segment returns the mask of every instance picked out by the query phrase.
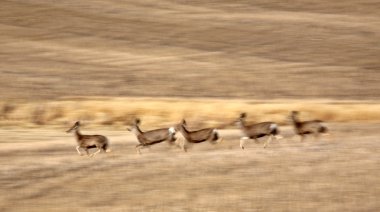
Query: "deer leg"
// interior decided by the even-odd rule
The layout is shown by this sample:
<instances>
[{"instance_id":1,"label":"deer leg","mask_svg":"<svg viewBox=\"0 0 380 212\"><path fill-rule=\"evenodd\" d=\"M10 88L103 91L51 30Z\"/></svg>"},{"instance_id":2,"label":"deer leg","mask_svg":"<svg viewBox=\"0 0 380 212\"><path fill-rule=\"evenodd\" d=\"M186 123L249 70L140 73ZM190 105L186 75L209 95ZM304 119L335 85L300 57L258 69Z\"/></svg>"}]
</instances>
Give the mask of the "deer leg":
<instances>
[{"instance_id":1,"label":"deer leg","mask_svg":"<svg viewBox=\"0 0 380 212\"><path fill-rule=\"evenodd\" d=\"M265 142L263 147L266 148L267 145L271 142L273 135L269 135L268 139L265 141L267 142Z\"/></svg>"},{"instance_id":2,"label":"deer leg","mask_svg":"<svg viewBox=\"0 0 380 212\"><path fill-rule=\"evenodd\" d=\"M194 143L190 143L187 139L183 138L182 139L181 146L183 151L187 152L187 150L191 148L193 144Z\"/></svg>"},{"instance_id":3,"label":"deer leg","mask_svg":"<svg viewBox=\"0 0 380 212\"><path fill-rule=\"evenodd\" d=\"M188 143L189 144L185 138L181 138L177 139L178 144L177 145L185 152L187 152L188 147Z\"/></svg>"},{"instance_id":4,"label":"deer leg","mask_svg":"<svg viewBox=\"0 0 380 212\"><path fill-rule=\"evenodd\" d=\"M314 134L314 139L315 141L319 141L319 133L317 132L315 133Z\"/></svg>"},{"instance_id":5,"label":"deer leg","mask_svg":"<svg viewBox=\"0 0 380 212\"><path fill-rule=\"evenodd\" d=\"M299 141L303 142L305 139L305 135L299 135L301 136L301 140Z\"/></svg>"},{"instance_id":6,"label":"deer leg","mask_svg":"<svg viewBox=\"0 0 380 212\"><path fill-rule=\"evenodd\" d=\"M274 136L276 140L280 140L284 138L282 135L276 135Z\"/></svg>"},{"instance_id":7,"label":"deer leg","mask_svg":"<svg viewBox=\"0 0 380 212\"><path fill-rule=\"evenodd\" d=\"M86 148L85 149L87 156L89 156L90 155L89 150L90 149Z\"/></svg>"},{"instance_id":8,"label":"deer leg","mask_svg":"<svg viewBox=\"0 0 380 212\"><path fill-rule=\"evenodd\" d=\"M92 157L99 153L101 150L98 146L98 150L90 155L88 156Z\"/></svg>"},{"instance_id":9,"label":"deer leg","mask_svg":"<svg viewBox=\"0 0 380 212\"><path fill-rule=\"evenodd\" d=\"M217 144L215 143L217 142L212 139L208 139L208 142L211 144Z\"/></svg>"},{"instance_id":10,"label":"deer leg","mask_svg":"<svg viewBox=\"0 0 380 212\"><path fill-rule=\"evenodd\" d=\"M138 144L138 146L137 144L135 148L138 154L141 154L141 151L140 150L142 146L142 144Z\"/></svg>"},{"instance_id":11,"label":"deer leg","mask_svg":"<svg viewBox=\"0 0 380 212\"><path fill-rule=\"evenodd\" d=\"M186 141L184 138L183 140L180 145L181 145L182 150L185 152L187 152L187 148Z\"/></svg>"},{"instance_id":12,"label":"deer leg","mask_svg":"<svg viewBox=\"0 0 380 212\"><path fill-rule=\"evenodd\" d=\"M170 146L174 144L175 143L171 141L169 137L166 141L166 143Z\"/></svg>"},{"instance_id":13,"label":"deer leg","mask_svg":"<svg viewBox=\"0 0 380 212\"><path fill-rule=\"evenodd\" d=\"M78 146L76 148L77 151L80 156L84 156L83 155L80 151L80 150L78 149L82 147Z\"/></svg>"},{"instance_id":14,"label":"deer leg","mask_svg":"<svg viewBox=\"0 0 380 212\"><path fill-rule=\"evenodd\" d=\"M240 140L240 145L241 149L245 149L244 148L245 141L249 139L248 137L242 137Z\"/></svg>"},{"instance_id":15,"label":"deer leg","mask_svg":"<svg viewBox=\"0 0 380 212\"><path fill-rule=\"evenodd\" d=\"M187 151L186 139L182 139L182 143L181 141L180 145L184 152L188 152Z\"/></svg>"},{"instance_id":16,"label":"deer leg","mask_svg":"<svg viewBox=\"0 0 380 212\"><path fill-rule=\"evenodd\" d=\"M172 143L175 144L178 148L182 148L181 142L182 144L182 138L181 140L180 138L176 140Z\"/></svg>"}]
</instances>

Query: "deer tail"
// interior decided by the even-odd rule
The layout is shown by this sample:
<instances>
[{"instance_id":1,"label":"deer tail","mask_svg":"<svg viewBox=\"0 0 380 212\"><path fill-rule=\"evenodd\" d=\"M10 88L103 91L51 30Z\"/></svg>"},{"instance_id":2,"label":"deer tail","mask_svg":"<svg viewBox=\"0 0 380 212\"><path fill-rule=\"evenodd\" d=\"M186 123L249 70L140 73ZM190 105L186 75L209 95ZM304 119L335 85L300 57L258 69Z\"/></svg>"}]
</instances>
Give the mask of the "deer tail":
<instances>
[{"instance_id":1,"label":"deer tail","mask_svg":"<svg viewBox=\"0 0 380 212\"><path fill-rule=\"evenodd\" d=\"M111 149L109 147L109 143L107 139L106 141L102 148L104 152L105 150L106 153L111 152Z\"/></svg>"}]
</instances>

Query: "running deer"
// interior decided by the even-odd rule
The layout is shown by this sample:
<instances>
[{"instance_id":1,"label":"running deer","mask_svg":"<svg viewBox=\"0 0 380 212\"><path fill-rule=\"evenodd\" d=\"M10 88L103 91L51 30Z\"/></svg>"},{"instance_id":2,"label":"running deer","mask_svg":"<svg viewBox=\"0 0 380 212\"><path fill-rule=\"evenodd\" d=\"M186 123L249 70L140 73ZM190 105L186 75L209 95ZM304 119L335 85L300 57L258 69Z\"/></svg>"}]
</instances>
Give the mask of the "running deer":
<instances>
[{"instance_id":1,"label":"running deer","mask_svg":"<svg viewBox=\"0 0 380 212\"><path fill-rule=\"evenodd\" d=\"M301 138L301 142L303 142L307 134L313 134L315 138L315 140L318 140L320 133L327 133L328 129L324 124L324 122L320 120L300 121L298 117L299 113L298 111L292 111L290 115L290 117L294 126L296 134L300 136Z\"/></svg>"},{"instance_id":2,"label":"running deer","mask_svg":"<svg viewBox=\"0 0 380 212\"><path fill-rule=\"evenodd\" d=\"M135 119L134 123L131 128L127 128L127 130L133 132L136 136L139 142L139 144L135 146L137 153L141 154L140 148L141 149L146 147L150 147L152 145L163 142L168 140L169 144L173 144L176 139L175 135L176 131L174 127L157 129L143 132L140 128L139 126L141 122L139 118Z\"/></svg>"},{"instance_id":3,"label":"running deer","mask_svg":"<svg viewBox=\"0 0 380 212\"><path fill-rule=\"evenodd\" d=\"M200 143L207 141L208 141L213 144L220 143L223 139L220 137L216 128L208 128L192 131L188 130L186 122L184 118L177 127L183 136L185 141L180 144L182 148L186 153L187 149L187 144L191 144Z\"/></svg>"},{"instance_id":4,"label":"running deer","mask_svg":"<svg viewBox=\"0 0 380 212\"><path fill-rule=\"evenodd\" d=\"M69 133L74 130L75 130L75 134L78 145L76 149L79 155L83 156L83 155L79 149L81 148L84 149L88 156L92 157L99 153L102 150L107 153L112 151L109 148L109 144L108 140L105 136L101 135L84 135L79 132L80 123L78 120L70 129L65 132ZM89 154L89 149L91 149L92 148L96 148L98 149L95 153Z\"/></svg>"},{"instance_id":5,"label":"running deer","mask_svg":"<svg viewBox=\"0 0 380 212\"><path fill-rule=\"evenodd\" d=\"M253 124L250 125L246 124L246 117L247 117L246 113L241 113L239 118L236 122L241 129L244 135L240 140L240 146L243 150L244 149L244 145L246 140L253 139L257 142L258 142L258 138L266 136L269 136L267 140L265 142L263 147L266 148L266 147L271 141L274 136L276 139L280 139L283 137L278 135L279 132L277 123L271 122L264 122Z\"/></svg>"}]
</instances>

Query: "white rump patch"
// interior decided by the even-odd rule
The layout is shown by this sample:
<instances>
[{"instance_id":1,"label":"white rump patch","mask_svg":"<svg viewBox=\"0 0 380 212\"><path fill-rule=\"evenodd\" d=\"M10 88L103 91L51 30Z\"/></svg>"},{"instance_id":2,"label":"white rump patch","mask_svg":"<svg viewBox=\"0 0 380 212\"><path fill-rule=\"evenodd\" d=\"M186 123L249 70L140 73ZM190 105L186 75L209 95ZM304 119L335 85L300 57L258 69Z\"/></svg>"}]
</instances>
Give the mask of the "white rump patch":
<instances>
[{"instance_id":1,"label":"white rump patch","mask_svg":"<svg viewBox=\"0 0 380 212\"><path fill-rule=\"evenodd\" d=\"M168 129L169 133L174 134L176 131L174 127L171 127Z\"/></svg>"},{"instance_id":2,"label":"white rump patch","mask_svg":"<svg viewBox=\"0 0 380 212\"><path fill-rule=\"evenodd\" d=\"M277 129L277 124L273 124L275 123L272 124L268 127L272 130Z\"/></svg>"}]
</instances>

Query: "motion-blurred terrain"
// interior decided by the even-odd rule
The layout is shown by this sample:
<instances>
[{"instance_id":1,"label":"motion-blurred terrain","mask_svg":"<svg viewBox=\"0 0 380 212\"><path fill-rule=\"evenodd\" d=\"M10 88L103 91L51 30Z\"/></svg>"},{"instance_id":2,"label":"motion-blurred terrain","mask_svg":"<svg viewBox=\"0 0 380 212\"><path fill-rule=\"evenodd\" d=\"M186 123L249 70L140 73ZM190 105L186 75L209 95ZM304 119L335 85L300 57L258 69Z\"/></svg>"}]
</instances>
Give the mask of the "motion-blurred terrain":
<instances>
[{"instance_id":1,"label":"motion-blurred terrain","mask_svg":"<svg viewBox=\"0 0 380 212\"><path fill-rule=\"evenodd\" d=\"M248 142L244 151L239 148L239 133L235 130L220 131L225 140L221 144L213 145L206 143L195 145L186 153L165 143L143 150L140 156L134 150L136 140L134 136L124 131L113 131L98 129L94 131L83 129L83 133L99 133L109 136L113 152L106 154L98 154L95 158L79 157L74 147L74 136L50 130L18 130L8 131L0 130L0 135L10 143L1 143L0 154L0 183L2 192L0 202L0 211L194 211L379 211L380 207L378 200L380 194L379 183L379 152L378 131L379 125L328 124L335 133L316 142L312 137L300 144L298 137L292 137L293 133L291 128L286 127L280 128L285 139L278 142L274 141L265 149L261 148L263 143Z\"/></svg>"},{"instance_id":2,"label":"motion-blurred terrain","mask_svg":"<svg viewBox=\"0 0 380 212\"><path fill-rule=\"evenodd\" d=\"M380 79L380 2L374 0L318 1L304 0L286 1L264 0L205 1L189 0L70 0L60 1L38 0L2 0L0 7L0 211L380 211L379 167ZM241 112L248 112L248 122L273 121L279 123L284 140L272 142L266 150L254 142L248 143L245 150L239 149L240 132L232 125L220 130L225 142L214 146L207 143L196 145L187 153L163 143L144 150L142 156L135 153L136 137L125 130L135 117L141 118L143 130L172 126L183 118L187 119L192 130L207 126L221 126L236 119ZM76 120L81 120L83 134L103 134L109 138L113 152L90 158L77 156L75 138L64 131ZM321 119L327 122L331 135L315 142L311 137L301 144L289 124L288 113L293 110L300 110L302 120Z\"/></svg>"},{"instance_id":3,"label":"motion-blurred terrain","mask_svg":"<svg viewBox=\"0 0 380 212\"><path fill-rule=\"evenodd\" d=\"M1 2L0 13L0 86L2 99L52 99L67 95L94 96L144 96L227 97L271 99L278 98L380 99L379 77L380 56L380 3L375 0L318 1L300 0L290 2L267 0L254 1L238 0L234 1L150 0L133 1L117 0L100 0L88 1L6 0Z\"/></svg>"}]
</instances>

